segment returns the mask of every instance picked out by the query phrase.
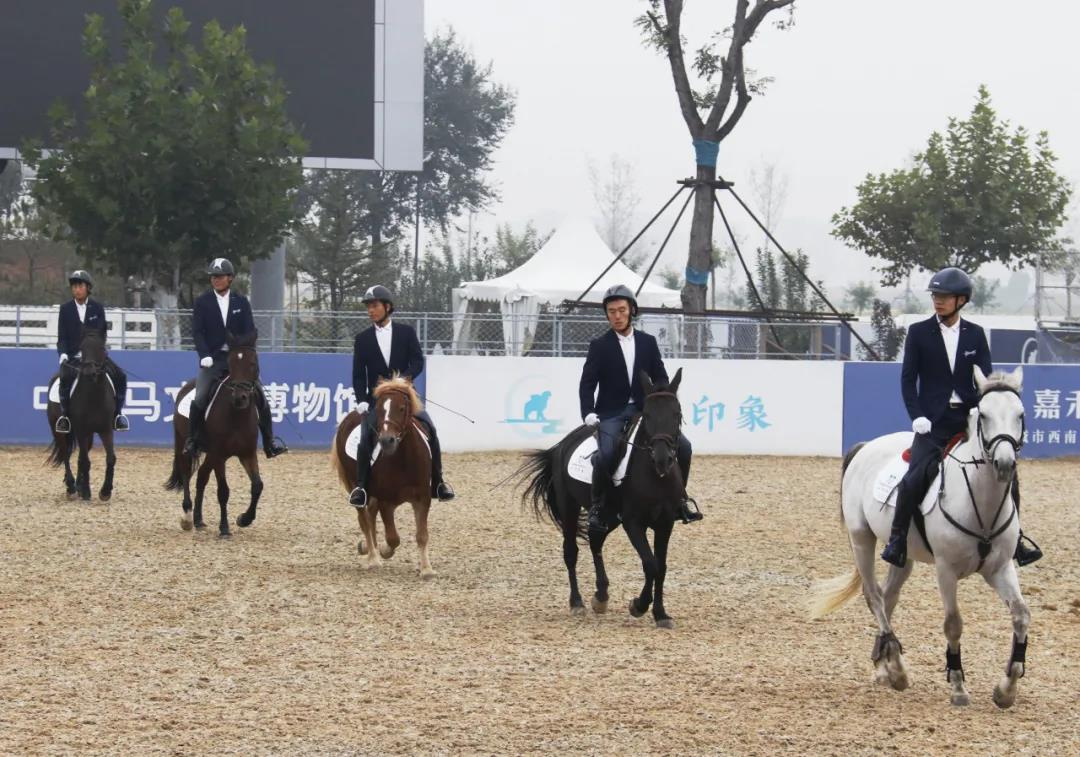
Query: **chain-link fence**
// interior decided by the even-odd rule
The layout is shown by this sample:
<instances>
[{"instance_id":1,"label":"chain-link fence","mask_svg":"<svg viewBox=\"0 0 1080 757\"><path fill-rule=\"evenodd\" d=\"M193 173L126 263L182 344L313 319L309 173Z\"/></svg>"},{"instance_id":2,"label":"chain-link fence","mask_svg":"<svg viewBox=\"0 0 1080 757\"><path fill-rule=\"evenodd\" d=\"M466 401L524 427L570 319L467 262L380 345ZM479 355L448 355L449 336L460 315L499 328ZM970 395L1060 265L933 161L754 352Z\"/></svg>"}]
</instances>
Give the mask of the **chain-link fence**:
<instances>
[{"instance_id":1,"label":"chain-link fence","mask_svg":"<svg viewBox=\"0 0 1080 757\"><path fill-rule=\"evenodd\" d=\"M393 320L414 326L425 354L544 356L581 357L587 353L589 342L609 328L603 316L546 312L530 316L513 316L494 313L397 312ZM751 319L646 314L637 319L637 327L655 336L665 357L840 359L848 359L851 349L845 325L835 322L811 323L769 323ZM254 316L263 350L332 353L351 353L356 334L371 325L364 311L255 311ZM110 349L193 350L191 310L112 309L108 312ZM56 307L0 306L0 347L56 347Z\"/></svg>"}]
</instances>

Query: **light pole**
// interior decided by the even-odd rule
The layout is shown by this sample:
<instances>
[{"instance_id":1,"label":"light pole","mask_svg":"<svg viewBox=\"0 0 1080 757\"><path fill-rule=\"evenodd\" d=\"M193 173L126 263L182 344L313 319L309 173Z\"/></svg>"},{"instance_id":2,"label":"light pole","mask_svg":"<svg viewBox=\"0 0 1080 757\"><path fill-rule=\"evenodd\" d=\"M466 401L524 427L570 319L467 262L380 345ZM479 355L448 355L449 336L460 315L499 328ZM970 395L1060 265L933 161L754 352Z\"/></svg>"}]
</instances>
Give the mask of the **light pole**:
<instances>
[{"instance_id":1,"label":"light pole","mask_svg":"<svg viewBox=\"0 0 1080 757\"><path fill-rule=\"evenodd\" d=\"M430 151L424 154L421 171L417 173L416 190L416 206L415 229L414 255L413 268L413 284L414 290L417 286L418 278L418 263L420 244L421 210L421 183L424 169L435 153Z\"/></svg>"}]
</instances>

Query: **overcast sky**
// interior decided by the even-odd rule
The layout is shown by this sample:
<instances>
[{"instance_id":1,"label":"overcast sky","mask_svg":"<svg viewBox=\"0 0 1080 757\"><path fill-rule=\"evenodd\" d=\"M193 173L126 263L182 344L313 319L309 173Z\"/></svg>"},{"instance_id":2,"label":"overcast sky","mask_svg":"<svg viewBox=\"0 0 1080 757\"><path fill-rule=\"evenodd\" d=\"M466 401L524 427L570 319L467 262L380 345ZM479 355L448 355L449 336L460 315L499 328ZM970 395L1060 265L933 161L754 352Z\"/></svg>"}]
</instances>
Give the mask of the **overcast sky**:
<instances>
[{"instance_id":1,"label":"overcast sky","mask_svg":"<svg viewBox=\"0 0 1080 757\"><path fill-rule=\"evenodd\" d=\"M786 248L801 248L811 257L811 272L836 287L847 281L874 278L869 260L829 236L831 215L855 199L855 187L866 174L901 168L935 130L945 130L948 117L969 114L980 83L987 84L999 115L1034 132L1048 130L1062 173L1075 183L1080 174L1080 100L1074 92L1079 71L1075 39L1080 23L1080 4L1066 0L947 0L798 0L795 27L783 32L764 26L747 50L747 66L775 79L764 96L755 98L733 134L721 144L719 171L749 201L751 170L772 162L787 179L787 203L774 231ZM499 151L494 176L503 198L479 219L482 227L505 221L519 228L531 219L544 229L576 216L596 214L587 173L587 160L603 161L613 153L634 164L642 224L675 190L674 180L693 174L694 162L688 131L680 116L666 59L643 47L632 21L648 3L636 0L426 0L426 31L452 26L480 60L492 62L495 78L517 91L516 122ZM730 22L733 0L688 0L684 30L692 49ZM662 263L681 270L685 263L685 234ZM1070 221L1068 234L1080 237L1080 226Z\"/></svg>"}]
</instances>

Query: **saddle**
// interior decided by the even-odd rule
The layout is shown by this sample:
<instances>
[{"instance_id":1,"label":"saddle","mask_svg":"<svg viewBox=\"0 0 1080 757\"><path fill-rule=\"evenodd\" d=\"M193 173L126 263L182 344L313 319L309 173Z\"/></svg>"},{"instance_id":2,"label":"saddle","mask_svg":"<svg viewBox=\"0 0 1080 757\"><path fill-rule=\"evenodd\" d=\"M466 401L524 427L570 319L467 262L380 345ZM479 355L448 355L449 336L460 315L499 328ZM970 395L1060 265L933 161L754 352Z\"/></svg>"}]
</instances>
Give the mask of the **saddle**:
<instances>
[{"instance_id":1,"label":"saddle","mask_svg":"<svg viewBox=\"0 0 1080 757\"><path fill-rule=\"evenodd\" d=\"M194 400L196 392L194 388L179 399L176 405L176 413L181 416L186 418L190 418L191 406ZM208 417L216 399L222 387L228 379L228 373L222 379L211 385L210 394L210 399L206 406L205 416Z\"/></svg>"},{"instance_id":2,"label":"saddle","mask_svg":"<svg viewBox=\"0 0 1080 757\"><path fill-rule=\"evenodd\" d=\"M908 472L911 456L911 449L907 448L898 456L888 461L882 468L875 479L873 490L875 501L891 507L896 507L896 490L900 482ZM967 438L966 433L959 433L950 439L943 449L941 458L942 462L952 450ZM928 514L936 504L936 498L928 503L924 503L920 511L924 515Z\"/></svg>"},{"instance_id":3,"label":"saddle","mask_svg":"<svg viewBox=\"0 0 1080 757\"><path fill-rule=\"evenodd\" d=\"M568 475L575 480L591 484L594 464L594 459L598 454L598 443L595 435L591 434L580 442L570 457L567 466ZM627 419L617 441L615 451L615 457L620 461L612 476L612 483L614 487L619 487L625 477L632 448L629 444L630 439L636 434L642 417L638 414Z\"/></svg>"}]
</instances>

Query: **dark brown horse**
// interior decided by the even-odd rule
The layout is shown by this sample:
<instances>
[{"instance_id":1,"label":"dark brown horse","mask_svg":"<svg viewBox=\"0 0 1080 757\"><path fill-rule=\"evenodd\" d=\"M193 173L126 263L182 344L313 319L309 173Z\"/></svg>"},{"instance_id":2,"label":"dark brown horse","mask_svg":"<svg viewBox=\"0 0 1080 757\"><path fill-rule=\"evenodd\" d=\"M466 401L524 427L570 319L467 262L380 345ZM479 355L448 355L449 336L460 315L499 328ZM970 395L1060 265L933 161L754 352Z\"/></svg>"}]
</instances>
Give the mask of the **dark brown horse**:
<instances>
[{"instance_id":1,"label":"dark brown horse","mask_svg":"<svg viewBox=\"0 0 1080 757\"><path fill-rule=\"evenodd\" d=\"M174 460L172 473L165 485L168 490L184 490L181 527L186 530L206 528L202 515L204 491L211 471L215 472L220 510L219 537L230 537L227 507L230 491L226 478L226 460L237 456L248 475L251 483L251 501L247 510L238 517L237 526L247 527L255 520L258 501L263 489L258 463L258 417L254 393L258 391L259 367L255 345L257 333L239 337L228 334L228 375L217 390L217 396L207 413L205 421L206 451L201 461L183 453L189 427L189 419L174 412ZM194 391L195 381L188 381L177 395L176 404L180 406L182 398ZM197 467L196 492L193 511L190 487L191 473Z\"/></svg>"},{"instance_id":2,"label":"dark brown horse","mask_svg":"<svg viewBox=\"0 0 1080 757\"><path fill-rule=\"evenodd\" d=\"M65 466L64 478L68 499L78 496L85 501L91 498L89 473L91 465L89 455L95 433L100 437L106 453L106 475L98 495L101 501L108 501L112 494L116 458L113 441L116 400L114 389L106 374L106 350L100 331L84 330L80 343L81 360L78 366L78 382L70 398L71 433L61 435L54 430L61 413L60 403L48 402L47 417L53 437L49 450L48 462L54 467ZM72 475L69 458L77 444L79 450L77 476Z\"/></svg>"},{"instance_id":3,"label":"dark brown horse","mask_svg":"<svg viewBox=\"0 0 1080 757\"><path fill-rule=\"evenodd\" d=\"M630 443L632 447L626 474L621 486L608 495L616 497L623 527L642 564L645 582L639 596L630 601L629 613L639 618L652 606L656 627L669 629L674 627L674 622L664 609L664 590L668 546L678 508L685 491L680 470L676 462L676 451L682 417L677 391L681 378L681 368L668 385L655 385L643 371L640 376L645 392L641 423ZM579 445L593 430L582 425L551 448L530 453L518 473L529 480L521 501L530 505L537 517L547 516L563 533L563 554L570 585L570 607L573 614L585 613L577 578L578 539L588 539L596 572L596 591L592 600L593 611L600 613L607 611L609 582L602 555L603 542L606 536L587 530L582 514L590 504L590 485L573 479L568 474L568 461ZM651 548L647 536L648 528L654 531L654 543Z\"/></svg>"},{"instance_id":4,"label":"dark brown horse","mask_svg":"<svg viewBox=\"0 0 1080 757\"><path fill-rule=\"evenodd\" d=\"M360 554L368 556L367 569L373 569L381 564L380 558L389 559L401 543L394 521L394 510L406 501L412 504L416 525L416 540L419 550L421 578L429 579L435 576L428 557L428 521L431 499L431 455L419 423L414 417L423 407L411 383L407 379L396 377L380 382L374 393L374 407L379 431L378 457L372 467L368 486L369 502L368 507L358 511L358 520L363 536L357 547ZM356 485L356 463L346 452L346 443L351 433L367 418L352 410L337 428L331 451L332 465L347 493ZM382 516L387 544L378 547L376 521L378 514Z\"/></svg>"}]
</instances>

